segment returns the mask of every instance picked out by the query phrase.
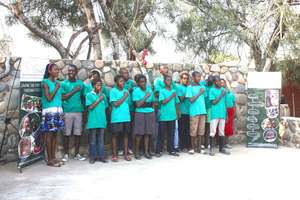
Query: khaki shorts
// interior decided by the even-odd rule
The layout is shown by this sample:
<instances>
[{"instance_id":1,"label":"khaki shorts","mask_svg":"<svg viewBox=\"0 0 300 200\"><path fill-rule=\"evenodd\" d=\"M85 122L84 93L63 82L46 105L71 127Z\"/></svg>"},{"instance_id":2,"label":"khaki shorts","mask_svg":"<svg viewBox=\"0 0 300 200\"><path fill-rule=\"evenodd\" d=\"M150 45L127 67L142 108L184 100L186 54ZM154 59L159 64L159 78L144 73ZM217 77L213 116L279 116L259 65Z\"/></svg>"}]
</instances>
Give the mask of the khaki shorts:
<instances>
[{"instance_id":1,"label":"khaki shorts","mask_svg":"<svg viewBox=\"0 0 300 200\"><path fill-rule=\"evenodd\" d=\"M206 115L199 115L195 116L191 116L190 119L190 136L194 137L197 136L204 136L205 134L205 127Z\"/></svg>"},{"instance_id":2,"label":"khaki shorts","mask_svg":"<svg viewBox=\"0 0 300 200\"><path fill-rule=\"evenodd\" d=\"M69 136L72 135L72 131L74 136L75 135L80 136L82 133L82 113L80 112L74 112L72 113L65 113L65 130L64 134L65 136Z\"/></svg>"}]
</instances>

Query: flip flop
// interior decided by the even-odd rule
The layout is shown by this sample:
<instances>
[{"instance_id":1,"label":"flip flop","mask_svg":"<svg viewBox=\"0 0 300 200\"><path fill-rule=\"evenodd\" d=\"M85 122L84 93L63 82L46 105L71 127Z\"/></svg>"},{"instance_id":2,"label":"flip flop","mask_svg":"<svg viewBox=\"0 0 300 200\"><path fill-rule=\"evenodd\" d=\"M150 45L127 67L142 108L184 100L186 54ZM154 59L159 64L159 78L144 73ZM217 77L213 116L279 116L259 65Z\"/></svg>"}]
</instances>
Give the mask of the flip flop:
<instances>
[{"instance_id":1,"label":"flip flop","mask_svg":"<svg viewBox=\"0 0 300 200\"><path fill-rule=\"evenodd\" d=\"M112 162L118 162L118 157L116 156L112 156Z\"/></svg>"},{"instance_id":2,"label":"flip flop","mask_svg":"<svg viewBox=\"0 0 300 200\"><path fill-rule=\"evenodd\" d=\"M131 161L131 157L127 155L125 155L124 158L126 161Z\"/></svg>"}]
</instances>

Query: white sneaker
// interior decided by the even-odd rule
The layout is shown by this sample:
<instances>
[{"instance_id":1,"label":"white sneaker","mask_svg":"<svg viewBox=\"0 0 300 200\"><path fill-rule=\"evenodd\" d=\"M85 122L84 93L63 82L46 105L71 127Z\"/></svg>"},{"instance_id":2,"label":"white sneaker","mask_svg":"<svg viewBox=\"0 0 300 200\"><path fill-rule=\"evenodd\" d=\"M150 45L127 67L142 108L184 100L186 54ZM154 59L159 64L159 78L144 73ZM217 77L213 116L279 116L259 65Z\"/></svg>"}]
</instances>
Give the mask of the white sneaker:
<instances>
[{"instance_id":1,"label":"white sneaker","mask_svg":"<svg viewBox=\"0 0 300 200\"><path fill-rule=\"evenodd\" d=\"M62 159L63 162L67 162L69 159L69 155L68 154L64 154L63 158Z\"/></svg>"},{"instance_id":2,"label":"white sneaker","mask_svg":"<svg viewBox=\"0 0 300 200\"><path fill-rule=\"evenodd\" d=\"M122 156L123 155L123 151L118 151L117 154L118 156Z\"/></svg>"},{"instance_id":3,"label":"white sneaker","mask_svg":"<svg viewBox=\"0 0 300 200\"><path fill-rule=\"evenodd\" d=\"M74 160L84 161L87 159L79 154L77 154L74 158Z\"/></svg>"},{"instance_id":4,"label":"white sneaker","mask_svg":"<svg viewBox=\"0 0 300 200\"><path fill-rule=\"evenodd\" d=\"M187 152L190 154L194 154L195 153L194 149L192 149Z\"/></svg>"},{"instance_id":5,"label":"white sneaker","mask_svg":"<svg viewBox=\"0 0 300 200\"><path fill-rule=\"evenodd\" d=\"M206 155L208 153L206 149L202 149L201 153Z\"/></svg>"}]
</instances>

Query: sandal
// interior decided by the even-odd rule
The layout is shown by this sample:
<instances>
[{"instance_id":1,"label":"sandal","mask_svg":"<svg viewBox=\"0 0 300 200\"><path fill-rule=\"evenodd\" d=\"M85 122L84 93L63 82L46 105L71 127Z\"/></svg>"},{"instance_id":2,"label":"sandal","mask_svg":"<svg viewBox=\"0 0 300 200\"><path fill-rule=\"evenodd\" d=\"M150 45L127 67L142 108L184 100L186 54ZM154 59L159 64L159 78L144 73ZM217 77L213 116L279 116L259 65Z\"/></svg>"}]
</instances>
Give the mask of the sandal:
<instances>
[{"instance_id":1,"label":"sandal","mask_svg":"<svg viewBox=\"0 0 300 200\"><path fill-rule=\"evenodd\" d=\"M60 167L62 166L58 163L51 161L47 163L48 166L53 167Z\"/></svg>"},{"instance_id":2,"label":"sandal","mask_svg":"<svg viewBox=\"0 0 300 200\"><path fill-rule=\"evenodd\" d=\"M59 159L54 159L53 162L55 163L59 163L60 165L64 165L65 163L65 162Z\"/></svg>"},{"instance_id":3,"label":"sandal","mask_svg":"<svg viewBox=\"0 0 300 200\"><path fill-rule=\"evenodd\" d=\"M118 162L118 157L116 156L112 156L112 161L114 162Z\"/></svg>"},{"instance_id":4,"label":"sandal","mask_svg":"<svg viewBox=\"0 0 300 200\"><path fill-rule=\"evenodd\" d=\"M124 155L124 159L127 161L131 161L131 157L127 155Z\"/></svg>"}]
</instances>

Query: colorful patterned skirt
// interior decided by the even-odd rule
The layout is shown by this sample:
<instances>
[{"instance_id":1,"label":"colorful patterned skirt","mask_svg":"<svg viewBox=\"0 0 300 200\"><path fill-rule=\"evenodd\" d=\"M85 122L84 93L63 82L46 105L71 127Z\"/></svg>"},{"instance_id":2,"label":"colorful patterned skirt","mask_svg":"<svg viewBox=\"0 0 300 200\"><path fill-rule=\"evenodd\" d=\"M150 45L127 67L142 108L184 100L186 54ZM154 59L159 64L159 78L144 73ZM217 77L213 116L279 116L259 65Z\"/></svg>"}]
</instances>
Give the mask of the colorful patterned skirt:
<instances>
[{"instance_id":1,"label":"colorful patterned skirt","mask_svg":"<svg viewBox=\"0 0 300 200\"><path fill-rule=\"evenodd\" d=\"M62 107L50 107L52 108L43 109L42 112L42 118L41 131L45 133L55 133L63 130L65 125L64 121L64 117Z\"/></svg>"}]
</instances>

